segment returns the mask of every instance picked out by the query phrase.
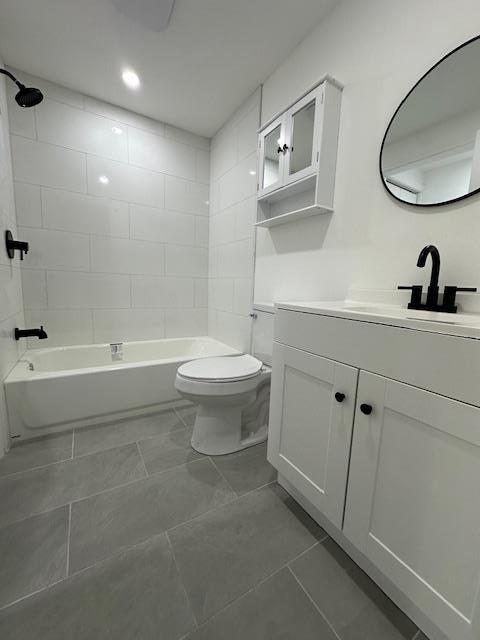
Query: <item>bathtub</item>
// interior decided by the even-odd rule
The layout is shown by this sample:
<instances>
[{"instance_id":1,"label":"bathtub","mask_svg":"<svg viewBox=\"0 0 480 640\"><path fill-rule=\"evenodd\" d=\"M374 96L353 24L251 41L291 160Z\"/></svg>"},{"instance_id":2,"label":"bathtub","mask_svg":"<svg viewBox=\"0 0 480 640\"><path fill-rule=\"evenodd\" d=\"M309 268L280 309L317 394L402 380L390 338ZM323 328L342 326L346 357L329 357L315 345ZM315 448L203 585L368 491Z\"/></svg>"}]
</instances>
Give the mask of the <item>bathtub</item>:
<instances>
[{"instance_id":1,"label":"bathtub","mask_svg":"<svg viewBox=\"0 0 480 640\"><path fill-rule=\"evenodd\" d=\"M193 359L211 356L236 355L238 351L209 337L196 337L122 343L119 348L108 344L73 346L33 350L28 349L4 382L8 410L11 438L27 439L50 433L156 411L179 402L180 398L173 385L177 368L183 363Z\"/></svg>"}]
</instances>

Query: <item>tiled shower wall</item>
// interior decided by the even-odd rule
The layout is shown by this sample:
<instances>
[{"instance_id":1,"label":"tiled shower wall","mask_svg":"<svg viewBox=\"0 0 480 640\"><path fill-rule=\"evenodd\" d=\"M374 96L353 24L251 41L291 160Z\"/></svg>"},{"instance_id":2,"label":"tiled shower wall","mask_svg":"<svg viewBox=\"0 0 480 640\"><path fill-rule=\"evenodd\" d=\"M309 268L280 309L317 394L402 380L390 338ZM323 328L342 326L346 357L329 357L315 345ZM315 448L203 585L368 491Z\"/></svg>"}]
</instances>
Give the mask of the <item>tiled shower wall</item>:
<instances>
[{"instance_id":1,"label":"tiled shower wall","mask_svg":"<svg viewBox=\"0 0 480 640\"><path fill-rule=\"evenodd\" d=\"M244 351L250 350L251 324L250 314L253 296L253 284L256 204L257 164L256 154L260 113L260 90L257 90L228 121L211 141L211 191L209 255L209 333L214 337Z\"/></svg>"},{"instance_id":2,"label":"tiled shower wall","mask_svg":"<svg viewBox=\"0 0 480 640\"><path fill-rule=\"evenodd\" d=\"M5 89L5 80L2 75L0 79L0 233L2 245L0 249L0 458L7 445L7 436L8 432L6 410L3 387L3 381L22 354L24 347L23 341L17 342L13 339L13 331L16 326L22 326L24 322L20 266L18 258L12 261L8 259L3 245L5 230L10 229L16 236L16 221L14 201L7 108Z\"/></svg>"},{"instance_id":3,"label":"tiled shower wall","mask_svg":"<svg viewBox=\"0 0 480 640\"><path fill-rule=\"evenodd\" d=\"M207 139L93 99L14 70L24 83L40 87L46 99L34 109L21 110L13 103L14 86L9 87L10 125L19 237L30 243L30 251L21 265L26 322L30 326L44 325L50 338L42 342L30 340L29 347L178 337L207 334L207 302L210 144Z\"/></svg>"}]
</instances>

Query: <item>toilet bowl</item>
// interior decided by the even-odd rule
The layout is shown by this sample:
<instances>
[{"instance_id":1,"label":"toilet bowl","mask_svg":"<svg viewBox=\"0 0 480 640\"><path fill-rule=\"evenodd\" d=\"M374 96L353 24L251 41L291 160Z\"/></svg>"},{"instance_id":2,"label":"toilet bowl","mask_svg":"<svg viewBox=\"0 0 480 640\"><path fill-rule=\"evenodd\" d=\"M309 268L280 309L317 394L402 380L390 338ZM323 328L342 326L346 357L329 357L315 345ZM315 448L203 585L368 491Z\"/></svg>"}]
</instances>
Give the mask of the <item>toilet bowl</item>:
<instances>
[{"instance_id":1,"label":"toilet bowl","mask_svg":"<svg viewBox=\"0 0 480 640\"><path fill-rule=\"evenodd\" d=\"M268 416L271 369L256 358L250 355L238 355L198 359L184 364L177 371L175 386L180 395L197 406L197 410L192 437L192 447L199 452L210 455L221 455L241 450L266 440L268 431Z\"/></svg>"}]
</instances>

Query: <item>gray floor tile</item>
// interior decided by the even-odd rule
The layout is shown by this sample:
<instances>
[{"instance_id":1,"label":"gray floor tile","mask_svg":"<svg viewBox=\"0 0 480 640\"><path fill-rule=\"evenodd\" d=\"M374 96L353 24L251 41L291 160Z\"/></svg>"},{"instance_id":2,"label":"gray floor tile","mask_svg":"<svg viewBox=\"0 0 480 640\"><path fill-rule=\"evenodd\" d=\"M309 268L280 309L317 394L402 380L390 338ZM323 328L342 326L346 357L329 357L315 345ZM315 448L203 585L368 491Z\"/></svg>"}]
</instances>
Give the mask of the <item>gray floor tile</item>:
<instances>
[{"instance_id":1,"label":"gray floor tile","mask_svg":"<svg viewBox=\"0 0 480 640\"><path fill-rule=\"evenodd\" d=\"M118 421L118 422L75 430L74 456L76 456L94 452L138 441L183 428L183 424L173 410L168 410L163 412L131 419Z\"/></svg>"},{"instance_id":2,"label":"gray floor tile","mask_svg":"<svg viewBox=\"0 0 480 640\"><path fill-rule=\"evenodd\" d=\"M73 504L70 549L70 572L74 572L101 560L127 547L148 539L167 529L203 513L227 503L236 497L208 458L151 477L128 486L101 494Z\"/></svg>"},{"instance_id":3,"label":"gray floor tile","mask_svg":"<svg viewBox=\"0 0 480 640\"><path fill-rule=\"evenodd\" d=\"M0 476L2 476L64 460L71 458L72 452L72 431L65 433L57 434L34 440L22 442L17 445L12 447L8 453L0 460Z\"/></svg>"},{"instance_id":4,"label":"gray floor tile","mask_svg":"<svg viewBox=\"0 0 480 640\"><path fill-rule=\"evenodd\" d=\"M0 637L5 640L177 640L190 632L194 627L193 619L166 537L162 535L60 583L0 612Z\"/></svg>"},{"instance_id":5,"label":"gray floor tile","mask_svg":"<svg viewBox=\"0 0 480 640\"><path fill-rule=\"evenodd\" d=\"M133 444L55 464L36 470L24 472L0 479L0 527L13 522L104 490L144 477L145 471L136 445Z\"/></svg>"},{"instance_id":6,"label":"gray floor tile","mask_svg":"<svg viewBox=\"0 0 480 640\"><path fill-rule=\"evenodd\" d=\"M68 506L42 514L0 529L0 608L24 596L50 585L64 577L66 572L68 521Z\"/></svg>"},{"instance_id":7,"label":"gray floor tile","mask_svg":"<svg viewBox=\"0 0 480 640\"><path fill-rule=\"evenodd\" d=\"M319 538L325 535L322 529L312 521L284 491L275 484L250 493L233 503L171 530L169 534L180 571L198 621L205 620L311 546Z\"/></svg>"},{"instance_id":8,"label":"gray floor tile","mask_svg":"<svg viewBox=\"0 0 480 640\"><path fill-rule=\"evenodd\" d=\"M148 473L155 473L206 457L192 449L191 444L191 430L184 428L170 433L147 439L139 443L140 449L143 456Z\"/></svg>"},{"instance_id":9,"label":"gray floor tile","mask_svg":"<svg viewBox=\"0 0 480 640\"><path fill-rule=\"evenodd\" d=\"M193 427L195 421L196 413L196 406L192 405L189 405L181 407L177 407L176 410L177 413L187 427Z\"/></svg>"},{"instance_id":10,"label":"gray floor tile","mask_svg":"<svg viewBox=\"0 0 480 640\"><path fill-rule=\"evenodd\" d=\"M283 569L225 609L209 621L199 630L188 636L189 640L336 640L335 636L331 629L312 604L288 569Z\"/></svg>"},{"instance_id":11,"label":"gray floor tile","mask_svg":"<svg viewBox=\"0 0 480 640\"><path fill-rule=\"evenodd\" d=\"M342 640L411 640L416 630L415 626L333 541L330 539L311 550L292 563L292 570L325 616L334 628Z\"/></svg>"},{"instance_id":12,"label":"gray floor tile","mask_svg":"<svg viewBox=\"0 0 480 640\"><path fill-rule=\"evenodd\" d=\"M239 496L275 480L277 475L275 470L268 462L266 458L267 444L263 443L239 452L228 455L212 457L212 460Z\"/></svg>"}]
</instances>

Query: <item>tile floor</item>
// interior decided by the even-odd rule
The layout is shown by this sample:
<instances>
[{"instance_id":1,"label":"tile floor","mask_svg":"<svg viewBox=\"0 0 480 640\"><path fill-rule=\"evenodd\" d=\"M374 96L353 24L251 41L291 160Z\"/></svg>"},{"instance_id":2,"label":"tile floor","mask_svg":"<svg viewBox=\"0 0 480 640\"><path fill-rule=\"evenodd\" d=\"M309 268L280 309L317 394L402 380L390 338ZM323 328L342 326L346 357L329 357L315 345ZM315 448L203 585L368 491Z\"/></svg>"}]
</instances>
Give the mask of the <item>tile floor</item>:
<instances>
[{"instance_id":1,"label":"tile floor","mask_svg":"<svg viewBox=\"0 0 480 640\"><path fill-rule=\"evenodd\" d=\"M247 640L427 640L377 587L275 482L275 473L266 460L265 444L228 456L211 458L195 453L189 445L193 414L189 407L118 423L57 435L18 445L0 461L0 637L4 640L66 640Z\"/></svg>"}]
</instances>

